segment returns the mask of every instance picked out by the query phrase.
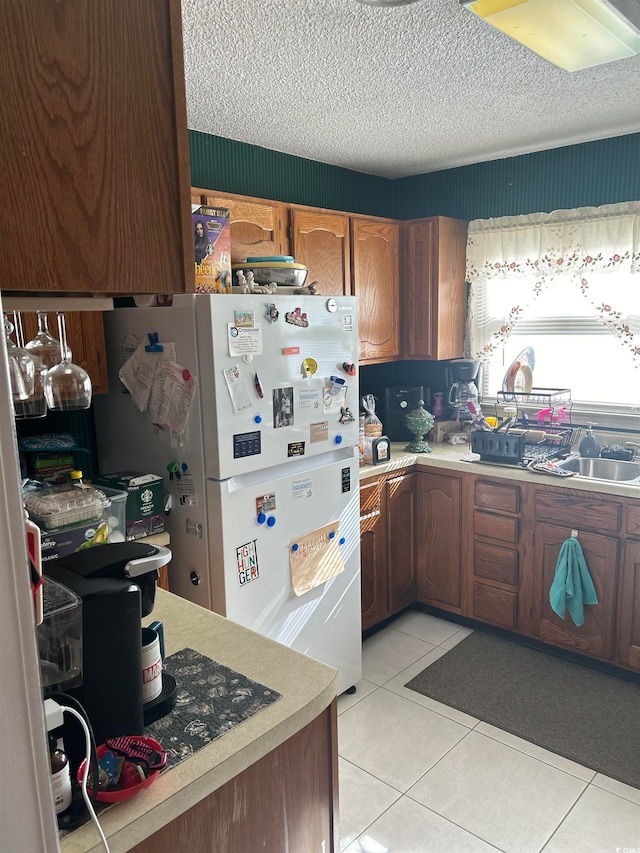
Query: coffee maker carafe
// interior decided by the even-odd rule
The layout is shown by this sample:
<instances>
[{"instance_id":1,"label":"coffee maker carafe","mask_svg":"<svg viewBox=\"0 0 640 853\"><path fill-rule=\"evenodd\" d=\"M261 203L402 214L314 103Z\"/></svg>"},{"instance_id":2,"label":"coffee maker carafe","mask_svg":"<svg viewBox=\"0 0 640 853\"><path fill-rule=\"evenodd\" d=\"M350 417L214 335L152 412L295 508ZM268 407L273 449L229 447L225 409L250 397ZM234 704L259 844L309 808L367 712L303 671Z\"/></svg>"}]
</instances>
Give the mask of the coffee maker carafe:
<instances>
[{"instance_id":1,"label":"coffee maker carafe","mask_svg":"<svg viewBox=\"0 0 640 853\"><path fill-rule=\"evenodd\" d=\"M150 614L153 609L158 569L169 562L172 556L169 549L140 542L106 544L70 554L44 564L45 575L72 592L81 601L81 684L70 689L63 683L57 686L50 679L45 691L45 698L53 691L62 689L81 703L88 715L98 746L108 737L143 733L144 719L141 653L142 643L141 618ZM69 740L64 735L70 760L75 764L75 735ZM68 634L60 639L60 657L70 645ZM56 640L49 629L45 640L49 649ZM84 745L78 747L80 757L84 754ZM38 643L43 640L39 627ZM78 727L78 739L84 744Z\"/></svg>"},{"instance_id":2,"label":"coffee maker carafe","mask_svg":"<svg viewBox=\"0 0 640 853\"><path fill-rule=\"evenodd\" d=\"M472 413L469 408L469 402L473 408L478 409L480 401L480 362L467 359L455 359L449 362L447 373L449 378L450 385L448 393L448 404L450 408L450 416L456 420L471 420Z\"/></svg>"}]
</instances>

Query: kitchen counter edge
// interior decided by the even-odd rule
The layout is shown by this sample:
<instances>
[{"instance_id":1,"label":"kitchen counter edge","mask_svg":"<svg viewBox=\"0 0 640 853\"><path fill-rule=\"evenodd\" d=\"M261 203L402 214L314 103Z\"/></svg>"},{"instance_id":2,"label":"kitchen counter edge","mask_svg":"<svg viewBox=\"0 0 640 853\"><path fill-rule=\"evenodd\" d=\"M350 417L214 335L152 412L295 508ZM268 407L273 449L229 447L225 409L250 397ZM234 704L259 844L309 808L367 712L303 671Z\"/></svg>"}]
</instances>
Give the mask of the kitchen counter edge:
<instances>
[{"instance_id":1,"label":"kitchen counter edge","mask_svg":"<svg viewBox=\"0 0 640 853\"><path fill-rule=\"evenodd\" d=\"M415 466L418 470L439 469L473 474L550 486L556 486L594 493L599 493L631 498L640 498L640 489L639 485L605 481L578 477L562 477L534 473L518 466L501 465L477 461L473 462L463 461L461 457L470 453L469 445L432 444L432 453L412 453L404 449L406 446L403 442L391 443L391 457L388 462L372 465L361 466L359 470L359 480L363 481L376 476L396 473L400 475Z\"/></svg>"},{"instance_id":2,"label":"kitchen counter edge","mask_svg":"<svg viewBox=\"0 0 640 853\"><path fill-rule=\"evenodd\" d=\"M224 734L160 776L154 784L128 802L118 804L99 814L99 820L113 853L128 850L172 821L294 735L324 711L337 695L338 675L336 670L159 588L153 614L143 621L143 625L159 619L164 623L167 656L189 647L281 693L283 697ZM103 849L95 826L91 821L61 840L61 853L96 853Z\"/></svg>"}]
</instances>

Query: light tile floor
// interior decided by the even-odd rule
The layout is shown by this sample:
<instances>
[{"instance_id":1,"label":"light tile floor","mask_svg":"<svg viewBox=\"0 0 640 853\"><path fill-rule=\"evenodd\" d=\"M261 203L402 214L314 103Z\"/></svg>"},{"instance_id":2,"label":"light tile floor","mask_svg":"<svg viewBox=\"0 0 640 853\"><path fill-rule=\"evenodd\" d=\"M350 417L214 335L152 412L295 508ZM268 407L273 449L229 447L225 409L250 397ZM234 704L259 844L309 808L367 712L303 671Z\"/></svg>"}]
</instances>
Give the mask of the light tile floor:
<instances>
[{"instance_id":1,"label":"light tile floor","mask_svg":"<svg viewBox=\"0 0 640 853\"><path fill-rule=\"evenodd\" d=\"M338 697L338 714L341 850L350 853L477 853L488 850L515 853L640 853L640 790L613 780L404 687L405 683L471 633L455 623L410 610L363 644L363 676L355 694Z\"/></svg>"}]
</instances>

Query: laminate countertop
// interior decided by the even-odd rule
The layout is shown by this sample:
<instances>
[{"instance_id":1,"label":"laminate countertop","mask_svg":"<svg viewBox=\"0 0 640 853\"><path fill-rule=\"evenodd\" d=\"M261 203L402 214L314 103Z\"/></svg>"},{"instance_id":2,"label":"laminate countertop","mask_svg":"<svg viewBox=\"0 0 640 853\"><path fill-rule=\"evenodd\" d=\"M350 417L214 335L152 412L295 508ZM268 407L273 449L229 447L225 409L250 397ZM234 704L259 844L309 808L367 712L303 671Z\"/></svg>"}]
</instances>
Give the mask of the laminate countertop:
<instances>
[{"instance_id":1,"label":"laminate countertop","mask_svg":"<svg viewBox=\"0 0 640 853\"><path fill-rule=\"evenodd\" d=\"M281 693L281 698L238 725L164 773L148 788L129 801L117 804L100 814L99 819L113 853L128 850L185 812L302 729L326 709L337 695L338 675L336 670L159 588L153 612L142 624L160 619L164 624L166 654L170 655L186 647L193 649ZM85 853L103 850L96 828L91 821L61 840L61 853Z\"/></svg>"},{"instance_id":2,"label":"laminate countertop","mask_svg":"<svg viewBox=\"0 0 640 853\"><path fill-rule=\"evenodd\" d=\"M442 469L441 473L445 474L447 470L518 481L536 483L540 485L569 488L587 492L607 494L631 498L640 498L640 485L621 482L612 482L577 476L561 477L533 472L515 465L503 465L478 461L469 462L460 458L470 453L470 445L432 444L432 453L412 453L405 450L406 442L393 442L391 446L391 456L390 461L376 465L365 465L360 467L360 480L362 481L374 476L389 473L399 473L415 467L419 470Z\"/></svg>"}]
</instances>

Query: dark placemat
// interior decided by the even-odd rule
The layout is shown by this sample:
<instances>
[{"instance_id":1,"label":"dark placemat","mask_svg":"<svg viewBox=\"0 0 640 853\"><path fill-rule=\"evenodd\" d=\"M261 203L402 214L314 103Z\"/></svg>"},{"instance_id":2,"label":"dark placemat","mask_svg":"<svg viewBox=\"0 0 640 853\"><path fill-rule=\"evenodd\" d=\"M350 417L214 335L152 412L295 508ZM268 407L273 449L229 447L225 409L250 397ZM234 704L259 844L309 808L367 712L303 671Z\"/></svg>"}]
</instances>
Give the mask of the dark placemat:
<instances>
[{"instance_id":1,"label":"dark placemat","mask_svg":"<svg viewBox=\"0 0 640 853\"><path fill-rule=\"evenodd\" d=\"M166 715L145 728L145 733L160 742L167 753L167 768L174 766L204 746L281 698L281 694L187 647L165 659L163 669L175 678L178 689L176 707Z\"/></svg>"}]
</instances>

